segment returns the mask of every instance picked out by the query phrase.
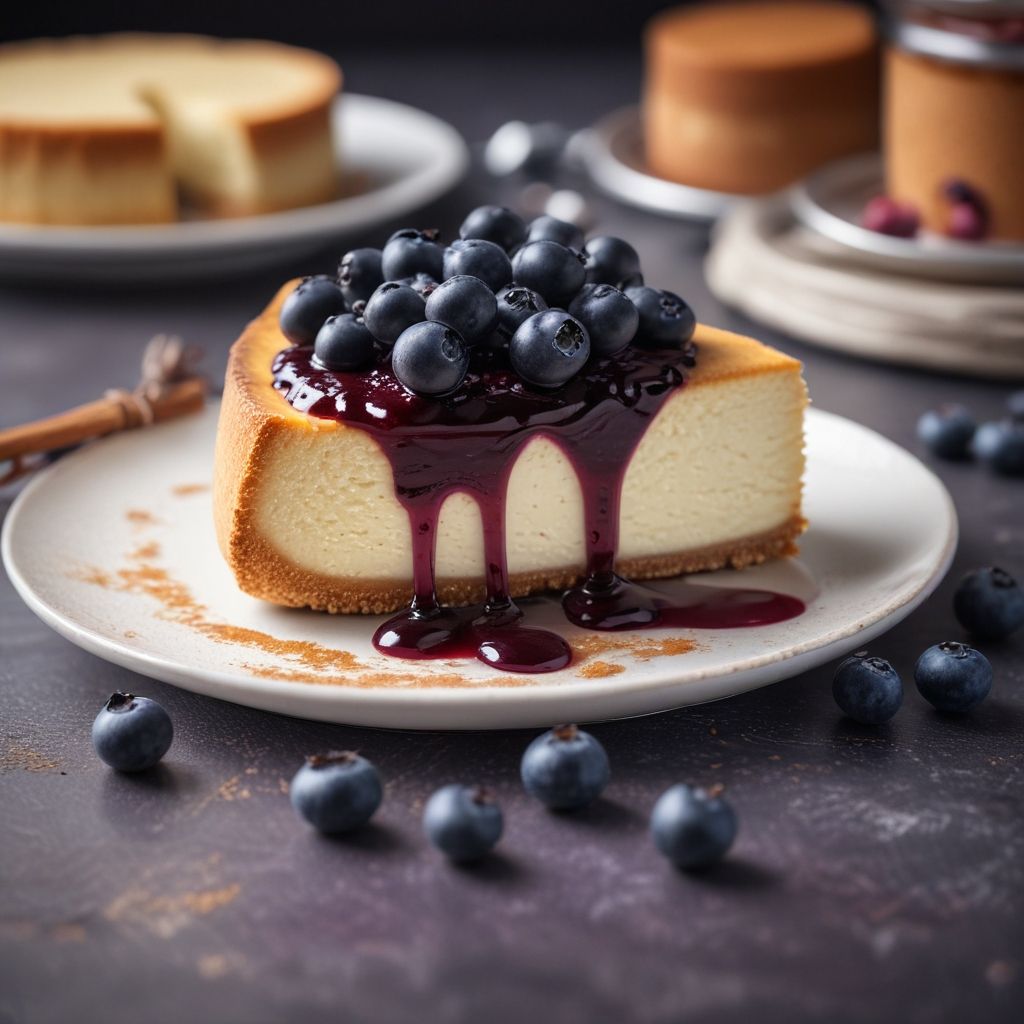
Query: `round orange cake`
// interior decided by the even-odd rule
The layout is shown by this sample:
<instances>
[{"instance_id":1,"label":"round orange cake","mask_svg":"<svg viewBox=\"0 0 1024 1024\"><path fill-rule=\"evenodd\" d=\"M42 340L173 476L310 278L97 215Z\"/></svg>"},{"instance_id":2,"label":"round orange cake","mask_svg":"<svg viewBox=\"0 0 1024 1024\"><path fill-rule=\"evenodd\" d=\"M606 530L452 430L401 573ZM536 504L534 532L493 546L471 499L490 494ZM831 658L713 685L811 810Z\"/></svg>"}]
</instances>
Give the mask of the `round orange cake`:
<instances>
[{"instance_id":1,"label":"round orange cake","mask_svg":"<svg viewBox=\"0 0 1024 1024\"><path fill-rule=\"evenodd\" d=\"M876 148L878 132L878 98L876 32L870 15L860 8L840 3L788 0L753 4L731 3L673 9L653 19L646 32L646 79L643 105L648 166L659 176L690 185L720 191L750 194L769 192L798 180L816 167L838 156Z\"/></svg>"}]
</instances>

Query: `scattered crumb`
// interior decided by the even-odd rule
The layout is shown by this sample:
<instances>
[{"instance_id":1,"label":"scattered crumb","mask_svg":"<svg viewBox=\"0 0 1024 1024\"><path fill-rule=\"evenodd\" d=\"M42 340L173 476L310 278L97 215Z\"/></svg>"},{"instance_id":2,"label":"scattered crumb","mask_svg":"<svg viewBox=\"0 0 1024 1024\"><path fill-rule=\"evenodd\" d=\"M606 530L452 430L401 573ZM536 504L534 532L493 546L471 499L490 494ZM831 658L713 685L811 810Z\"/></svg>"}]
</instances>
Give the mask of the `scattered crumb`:
<instances>
[{"instance_id":1,"label":"scattered crumb","mask_svg":"<svg viewBox=\"0 0 1024 1024\"><path fill-rule=\"evenodd\" d=\"M996 987L1001 987L1011 983L1015 979L1017 972L1016 968L1013 964L1006 961L1000 960L989 964L985 972L986 979L992 985Z\"/></svg>"},{"instance_id":2,"label":"scattered crumb","mask_svg":"<svg viewBox=\"0 0 1024 1024\"><path fill-rule=\"evenodd\" d=\"M626 637L595 633L570 637L569 642L575 654L581 659L593 657L601 654L624 653L639 661L647 661L654 658L686 654L698 648L696 642L686 637Z\"/></svg>"},{"instance_id":3,"label":"scattered crumb","mask_svg":"<svg viewBox=\"0 0 1024 1024\"><path fill-rule=\"evenodd\" d=\"M64 923L59 923L53 927L51 935L52 939L59 943L67 943L71 942L76 943L84 942L86 938L86 930L82 925L77 923L66 922Z\"/></svg>"},{"instance_id":4,"label":"scattered crumb","mask_svg":"<svg viewBox=\"0 0 1024 1024\"><path fill-rule=\"evenodd\" d=\"M60 770L58 763L45 755L21 743L12 742L0 756L0 772L21 770L33 772L52 772Z\"/></svg>"},{"instance_id":5,"label":"scattered crumb","mask_svg":"<svg viewBox=\"0 0 1024 1024\"><path fill-rule=\"evenodd\" d=\"M586 663L578 671L578 676L585 678L603 678L618 674L625 671L625 665L598 660Z\"/></svg>"},{"instance_id":6,"label":"scattered crumb","mask_svg":"<svg viewBox=\"0 0 1024 1024\"><path fill-rule=\"evenodd\" d=\"M172 494L177 497L185 497L208 492L211 486L207 483L192 483L190 484L181 484L172 488Z\"/></svg>"},{"instance_id":7,"label":"scattered crumb","mask_svg":"<svg viewBox=\"0 0 1024 1024\"><path fill-rule=\"evenodd\" d=\"M128 509L125 514L127 521L134 525L139 526L152 525L158 522L155 516L150 511L143 509Z\"/></svg>"}]
</instances>

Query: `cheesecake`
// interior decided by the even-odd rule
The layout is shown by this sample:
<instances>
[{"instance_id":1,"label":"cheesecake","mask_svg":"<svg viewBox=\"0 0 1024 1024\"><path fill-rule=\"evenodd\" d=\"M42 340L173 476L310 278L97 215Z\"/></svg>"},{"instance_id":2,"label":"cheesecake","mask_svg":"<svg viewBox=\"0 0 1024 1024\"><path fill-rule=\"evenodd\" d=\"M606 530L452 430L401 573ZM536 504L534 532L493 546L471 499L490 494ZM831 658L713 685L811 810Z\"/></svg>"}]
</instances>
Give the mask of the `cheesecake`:
<instances>
[{"instance_id":1,"label":"cheesecake","mask_svg":"<svg viewBox=\"0 0 1024 1024\"><path fill-rule=\"evenodd\" d=\"M216 40L199 36L129 34L16 43L0 47L0 220L34 224L77 225L153 224L177 220L185 206L206 217L235 217L277 211L327 201L339 195L339 181L330 123L331 105L342 83L338 65L319 54L269 42Z\"/></svg>"},{"instance_id":2,"label":"cheesecake","mask_svg":"<svg viewBox=\"0 0 1024 1024\"><path fill-rule=\"evenodd\" d=\"M728 193L761 194L787 186L831 159L876 148L878 133L878 79L876 34L871 16L859 6L811 0L765 0L761 2L700 4L670 9L651 20L645 35L645 81L642 107L647 165L655 175L688 185Z\"/></svg>"},{"instance_id":3,"label":"cheesecake","mask_svg":"<svg viewBox=\"0 0 1024 1024\"><path fill-rule=\"evenodd\" d=\"M805 388L799 362L750 338L694 322L689 307L673 294L633 283L624 289L598 280L612 273L599 259L616 250L598 238L589 256L556 243L521 259L536 241L521 248L506 273L525 279L544 253L557 280L577 258L592 279L562 311L518 283L499 289L497 300L468 275L446 275L445 282L385 282L347 313L339 293L330 312L332 282L326 278L287 283L231 348L220 417L215 458L214 511L219 545L242 591L277 604L351 614L401 612L397 619L417 629L456 608L471 610L444 630L479 629L479 614L518 621L515 599L542 592L561 593L569 621L588 629L642 628L659 622L712 627L775 621L796 613L784 595L727 596L712 608L696 601L675 614L636 582L753 564L793 555L805 523L801 509ZM422 322L386 327L385 307L417 284L427 295ZM500 645L482 660L527 671ZM458 372L432 393L429 373L446 373L454 361ZM316 307L312 329L294 315L300 302ZM394 646L401 629L382 626L377 635ZM470 251L448 248L444 266Z\"/></svg>"}]
</instances>

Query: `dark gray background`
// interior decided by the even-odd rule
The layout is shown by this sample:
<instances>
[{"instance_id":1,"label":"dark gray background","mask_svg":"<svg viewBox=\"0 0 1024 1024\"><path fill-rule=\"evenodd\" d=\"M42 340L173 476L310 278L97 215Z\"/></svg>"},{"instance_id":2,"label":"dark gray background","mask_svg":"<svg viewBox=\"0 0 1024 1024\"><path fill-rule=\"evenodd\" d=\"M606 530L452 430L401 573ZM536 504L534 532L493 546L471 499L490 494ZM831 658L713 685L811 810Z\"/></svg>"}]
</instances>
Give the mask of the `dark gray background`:
<instances>
[{"instance_id":1,"label":"dark gray background","mask_svg":"<svg viewBox=\"0 0 1024 1024\"><path fill-rule=\"evenodd\" d=\"M1021 813L1024 637L985 649L997 672L993 696L967 718L942 718L908 689L904 708L889 726L869 730L841 720L830 698L831 666L726 702L592 729L610 751L614 777L605 799L583 815L552 816L524 798L516 766L531 733L427 734L374 732L307 723L223 704L141 678L81 652L42 626L0 579L0 1022L359 1021L807 1021L1019 1021L1024 1009L1024 820ZM0 289L0 427L55 411L135 379L140 345L153 333L171 329L206 347L215 377L241 327L292 272L331 269L336 252L251 278L182 290ZM476 141L507 117L551 117L579 126L637 95L638 57L579 53L573 56L454 53L351 57L345 64L351 89L402 99L438 112ZM720 307L702 283L703 231L594 200L600 228L634 240L651 280L687 295L704 321L759 334L803 359L815 405L851 417L916 450L912 427L922 409L951 398L965 402L982 418L997 415L1010 386L961 381L858 362L790 342ZM973 465L935 464L955 497L963 533L954 571L928 604L872 646L909 678L916 655L932 643L962 636L949 607L954 580L967 568L994 562L1024 573L1024 484L993 478ZM387 783L385 804L373 827L347 841L324 841L297 821L281 788L307 752L355 747L377 762ZM724 785L742 820L739 841L727 864L699 878L676 873L656 856L646 834L646 818L657 794L677 780ZM451 781L483 782L497 790L508 820L500 855L476 870L452 869L427 847L418 826L423 801L436 786ZM163 702L178 730L165 766L147 778L120 777L95 760L87 737L94 713L114 687L138 690ZM478 172L459 192L414 220L453 232L466 208L496 191Z\"/></svg>"}]
</instances>

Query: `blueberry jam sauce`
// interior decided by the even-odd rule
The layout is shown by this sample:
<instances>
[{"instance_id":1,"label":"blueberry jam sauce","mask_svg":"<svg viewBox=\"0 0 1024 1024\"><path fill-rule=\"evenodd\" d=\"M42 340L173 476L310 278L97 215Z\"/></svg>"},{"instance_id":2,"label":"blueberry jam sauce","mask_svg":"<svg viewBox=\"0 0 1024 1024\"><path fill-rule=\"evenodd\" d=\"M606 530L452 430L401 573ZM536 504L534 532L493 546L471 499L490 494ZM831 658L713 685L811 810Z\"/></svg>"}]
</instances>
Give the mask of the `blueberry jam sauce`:
<instances>
[{"instance_id":1,"label":"blueberry jam sauce","mask_svg":"<svg viewBox=\"0 0 1024 1024\"><path fill-rule=\"evenodd\" d=\"M506 489L515 461L527 443L540 435L559 445L577 472L583 497L586 550L585 581L563 594L562 607L569 622L591 630L617 630L664 627L719 629L770 624L793 618L805 609L797 598L765 591L692 586L676 601L615 574L619 504L626 467L646 428L669 397L683 386L696 357L692 344L680 349L630 349L611 358L592 360L582 372L554 391L532 388L485 351L476 351L467 377L454 393L444 398L420 397L406 390L392 372L389 357L363 373L331 372L314 363L312 346L286 348L273 361L273 385L296 410L364 429L378 442L392 466L397 498L409 515L413 558L413 599L410 607L386 621L374 634L374 645L385 654L411 659L475 657L499 669L514 672L548 672L566 667L572 659L571 647L556 633L522 625L523 613L510 596L505 539ZM448 496L462 490L478 501L483 525L486 600L483 606L448 608L438 602L435 577L436 534L442 505Z\"/></svg>"}]
</instances>

